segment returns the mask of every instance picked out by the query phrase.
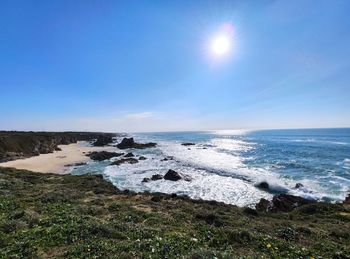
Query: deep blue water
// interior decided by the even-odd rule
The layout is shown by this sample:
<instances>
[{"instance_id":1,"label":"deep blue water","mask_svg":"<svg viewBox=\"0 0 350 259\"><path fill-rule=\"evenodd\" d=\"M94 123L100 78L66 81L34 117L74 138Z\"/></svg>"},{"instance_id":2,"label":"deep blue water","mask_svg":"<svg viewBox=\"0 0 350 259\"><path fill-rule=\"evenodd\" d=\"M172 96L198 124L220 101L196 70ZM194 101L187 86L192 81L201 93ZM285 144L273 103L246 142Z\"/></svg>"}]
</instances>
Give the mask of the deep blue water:
<instances>
[{"instance_id":1,"label":"deep blue water","mask_svg":"<svg viewBox=\"0 0 350 259\"><path fill-rule=\"evenodd\" d=\"M119 188L132 189L138 191L159 191L169 193L185 194L194 198L213 199L242 206L255 204L261 198L271 198L274 193L285 192L314 199L333 202L343 200L350 188L350 128L340 129L308 129L245 131L241 130L223 131L189 132L149 133L131 134L139 141L153 141L158 143L158 148L132 151L137 154L145 155L148 159L135 165L109 166L105 163L90 164L90 167L105 174ZM173 169L192 177L192 182L170 182L165 180L148 183L141 183L143 177L148 177L155 173L163 174L169 169ZM267 192L255 187L258 183L263 181L268 182L271 190ZM180 144L184 142L192 142L197 145L187 147ZM167 161L160 161L167 156L172 156L175 160ZM302 183L304 187L299 189L294 188L296 183Z\"/></svg>"}]
</instances>

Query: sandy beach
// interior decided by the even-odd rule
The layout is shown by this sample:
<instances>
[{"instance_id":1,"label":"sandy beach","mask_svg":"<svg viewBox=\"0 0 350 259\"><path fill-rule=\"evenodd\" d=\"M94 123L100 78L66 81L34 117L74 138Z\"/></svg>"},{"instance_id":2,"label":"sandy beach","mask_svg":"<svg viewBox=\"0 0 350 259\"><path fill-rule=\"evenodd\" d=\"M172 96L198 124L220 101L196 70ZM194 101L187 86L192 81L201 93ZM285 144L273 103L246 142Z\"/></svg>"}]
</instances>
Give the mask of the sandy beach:
<instances>
[{"instance_id":1,"label":"sandy beach","mask_svg":"<svg viewBox=\"0 0 350 259\"><path fill-rule=\"evenodd\" d=\"M82 141L77 143L66 145L59 145L60 151L56 151L53 153L46 154L42 154L38 156L1 163L0 164L1 167L13 167L17 169L24 169L37 172L48 173L53 173L64 174L66 169L68 169L65 165L82 162L90 161L90 158L83 154L93 151L100 151L104 150L109 151L114 151L118 148L106 146L102 147L98 147L88 146L86 141Z\"/></svg>"}]
</instances>

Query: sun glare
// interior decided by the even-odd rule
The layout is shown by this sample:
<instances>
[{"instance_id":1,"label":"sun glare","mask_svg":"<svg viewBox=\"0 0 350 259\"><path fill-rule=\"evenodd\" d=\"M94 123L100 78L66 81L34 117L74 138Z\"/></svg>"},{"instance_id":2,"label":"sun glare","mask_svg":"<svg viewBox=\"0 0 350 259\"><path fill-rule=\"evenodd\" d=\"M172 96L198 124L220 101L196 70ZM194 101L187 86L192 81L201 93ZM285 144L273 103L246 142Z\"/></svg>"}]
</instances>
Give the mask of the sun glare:
<instances>
[{"instance_id":1,"label":"sun glare","mask_svg":"<svg viewBox=\"0 0 350 259\"><path fill-rule=\"evenodd\" d=\"M226 57L230 56L233 51L234 43L234 28L232 24L230 23L223 23L212 36L209 41L208 48L208 53L209 51L211 57L215 59L220 59L220 60Z\"/></svg>"},{"instance_id":2,"label":"sun glare","mask_svg":"<svg viewBox=\"0 0 350 259\"><path fill-rule=\"evenodd\" d=\"M225 35L220 35L218 36L217 36L212 40L211 47L212 52L216 55L220 56L225 54L229 52L231 45L231 43L229 37Z\"/></svg>"}]
</instances>

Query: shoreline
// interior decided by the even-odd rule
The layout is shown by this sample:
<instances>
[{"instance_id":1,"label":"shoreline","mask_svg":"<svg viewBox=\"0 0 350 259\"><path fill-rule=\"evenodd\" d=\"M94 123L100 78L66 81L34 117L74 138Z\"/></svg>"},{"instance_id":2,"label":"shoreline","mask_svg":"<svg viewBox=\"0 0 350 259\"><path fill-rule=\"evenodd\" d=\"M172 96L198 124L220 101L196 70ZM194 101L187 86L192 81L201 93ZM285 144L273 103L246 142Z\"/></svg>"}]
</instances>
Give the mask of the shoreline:
<instances>
[{"instance_id":1,"label":"shoreline","mask_svg":"<svg viewBox=\"0 0 350 259\"><path fill-rule=\"evenodd\" d=\"M89 146L85 145L88 141L79 141L75 143L64 145L57 145L62 150L46 154L41 154L37 156L33 156L28 158L19 159L6 162L0 163L0 167L10 167L18 169L22 169L36 172L45 173L66 174L69 168L65 165L71 164L92 161L85 153L96 151L116 151L117 148L110 146L97 147L93 146Z\"/></svg>"}]
</instances>

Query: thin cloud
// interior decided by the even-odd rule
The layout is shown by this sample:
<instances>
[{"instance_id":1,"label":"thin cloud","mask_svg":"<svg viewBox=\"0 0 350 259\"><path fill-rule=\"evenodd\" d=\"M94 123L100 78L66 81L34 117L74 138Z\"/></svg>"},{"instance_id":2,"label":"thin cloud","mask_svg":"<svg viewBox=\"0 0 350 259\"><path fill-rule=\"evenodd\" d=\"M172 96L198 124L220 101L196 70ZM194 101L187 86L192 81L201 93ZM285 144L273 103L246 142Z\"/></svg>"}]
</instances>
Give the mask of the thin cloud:
<instances>
[{"instance_id":1,"label":"thin cloud","mask_svg":"<svg viewBox=\"0 0 350 259\"><path fill-rule=\"evenodd\" d=\"M140 120L153 117L155 116L155 114L151 112L142 112L138 113L134 113L126 114L124 117L125 119Z\"/></svg>"}]
</instances>

